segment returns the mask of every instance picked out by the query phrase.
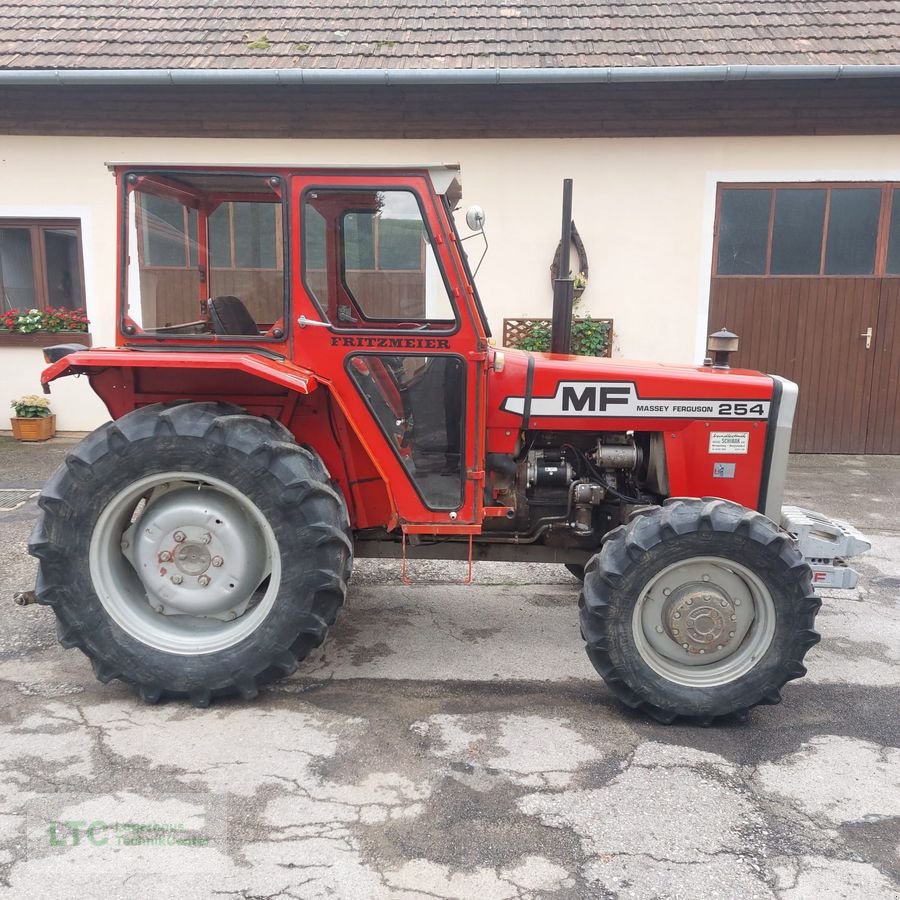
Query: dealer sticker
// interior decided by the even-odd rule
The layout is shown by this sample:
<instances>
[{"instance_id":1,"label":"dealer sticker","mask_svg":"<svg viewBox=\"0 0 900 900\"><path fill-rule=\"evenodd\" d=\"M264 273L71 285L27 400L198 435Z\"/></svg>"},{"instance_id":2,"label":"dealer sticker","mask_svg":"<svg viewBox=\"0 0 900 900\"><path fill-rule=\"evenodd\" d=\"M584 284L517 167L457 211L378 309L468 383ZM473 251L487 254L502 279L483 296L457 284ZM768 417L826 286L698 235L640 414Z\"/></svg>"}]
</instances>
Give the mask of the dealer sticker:
<instances>
[{"instance_id":1,"label":"dealer sticker","mask_svg":"<svg viewBox=\"0 0 900 900\"><path fill-rule=\"evenodd\" d=\"M709 454L747 454L749 449L749 432L735 432L711 431L709 438Z\"/></svg>"}]
</instances>

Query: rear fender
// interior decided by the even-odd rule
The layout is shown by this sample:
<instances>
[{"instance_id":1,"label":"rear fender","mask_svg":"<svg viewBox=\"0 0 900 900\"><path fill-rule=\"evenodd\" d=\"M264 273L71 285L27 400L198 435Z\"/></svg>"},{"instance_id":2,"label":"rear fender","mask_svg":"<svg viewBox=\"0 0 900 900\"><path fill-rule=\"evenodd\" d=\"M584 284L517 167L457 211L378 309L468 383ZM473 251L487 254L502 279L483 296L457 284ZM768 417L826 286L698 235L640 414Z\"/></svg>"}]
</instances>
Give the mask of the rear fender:
<instances>
[{"instance_id":1,"label":"rear fender","mask_svg":"<svg viewBox=\"0 0 900 900\"><path fill-rule=\"evenodd\" d=\"M263 397L275 387L280 394L285 389L306 396L318 387L319 381L313 372L276 357L271 358L255 353L180 351L176 354L165 351L86 350L67 354L46 368L40 377L45 393L54 380L69 375L87 375L94 390L106 405L112 418L117 419L141 405L198 394L205 394L240 402L234 395L238 385L254 385L245 393ZM192 381L186 393L184 369L192 369Z\"/></svg>"},{"instance_id":2,"label":"rear fender","mask_svg":"<svg viewBox=\"0 0 900 900\"><path fill-rule=\"evenodd\" d=\"M139 407L160 402L188 399L200 401L224 400L238 404L255 415L271 417L282 422L301 444L309 444L317 451L342 489L350 510L351 520L356 527L395 526L397 521L396 507L385 477L365 439L363 427L346 417L331 383L309 370L276 357L263 356L259 353L180 351L88 350L68 353L44 370L40 379L46 393L54 380L69 375L86 375L95 393L103 400L112 418L117 419Z\"/></svg>"}]
</instances>

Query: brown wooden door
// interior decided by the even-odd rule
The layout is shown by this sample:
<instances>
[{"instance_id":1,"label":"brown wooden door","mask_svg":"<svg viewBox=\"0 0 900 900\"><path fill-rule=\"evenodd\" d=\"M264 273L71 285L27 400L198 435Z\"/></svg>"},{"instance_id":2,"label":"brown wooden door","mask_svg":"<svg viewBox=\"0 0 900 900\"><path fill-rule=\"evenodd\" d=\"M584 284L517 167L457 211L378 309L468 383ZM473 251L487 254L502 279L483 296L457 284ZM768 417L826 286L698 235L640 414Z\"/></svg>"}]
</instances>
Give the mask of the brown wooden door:
<instances>
[{"instance_id":1,"label":"brown wooden door","mask_svg":"<svg viewBox=\"0 0 900 900\"><path fill-rule=\"evenodd\" d=\"M709 323L710 331L726 326L740 336L740 348L732 364L783 376L798 383L800 391L792 445L793 452L822 453L900 453L900 383L900 280L874 277L712 277ZM872 327L871 348L867 349L865 333Z\"/></svg>"},{"instance_id":2,"label":"brown wooden door","mask_svg":"<svg viewBox=\"0 0 900 900\"><path fill-rule=\"evenodd\" d=\"M869 400L866 454L900 454L900 278L882 278L878 316L875 324L870 354L873 373Z\"/></svg>"}]
</instances>

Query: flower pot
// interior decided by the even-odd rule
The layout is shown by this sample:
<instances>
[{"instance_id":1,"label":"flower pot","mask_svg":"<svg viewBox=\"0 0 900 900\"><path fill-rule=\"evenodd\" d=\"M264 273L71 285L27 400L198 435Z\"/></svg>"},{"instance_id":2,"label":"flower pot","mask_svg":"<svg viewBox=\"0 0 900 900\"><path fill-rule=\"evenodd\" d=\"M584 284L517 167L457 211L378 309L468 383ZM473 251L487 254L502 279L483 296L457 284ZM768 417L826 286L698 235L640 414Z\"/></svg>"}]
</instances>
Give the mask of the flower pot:
<instances>
[{"instance_id":1,"label":"flower pot","mask_svg":"<svg viewBox=\"0 0 900 900\"><path fill-rule=\"evenodd\" d=\"M583 294L585 290L585 287L575 287L573 290L573 294L575 299L580 299Z\"/></svg>"},{"instance_id":2,"label":"flower pot","mask_svg":"<svg viewBox=\"0 0 900 900\"><path fill-rule=\"evenodd\" d=\"M56 423L55 414L43 417L37 418L14 417L10 418L14 439L21 441L44 441L54 436L56 432Z\"/></svg>"}]
</instances>

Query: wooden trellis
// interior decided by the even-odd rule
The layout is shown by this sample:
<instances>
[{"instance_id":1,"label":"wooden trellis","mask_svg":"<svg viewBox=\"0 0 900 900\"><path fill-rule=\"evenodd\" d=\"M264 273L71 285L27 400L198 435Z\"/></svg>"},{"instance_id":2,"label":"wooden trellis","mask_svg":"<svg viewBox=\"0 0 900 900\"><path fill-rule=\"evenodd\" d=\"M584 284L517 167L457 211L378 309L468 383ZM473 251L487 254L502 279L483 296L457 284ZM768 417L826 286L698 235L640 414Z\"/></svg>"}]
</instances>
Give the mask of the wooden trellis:
<instances>
[{"instance_id":1,"label":"wooden trellis","mask_svg":"<svg viewBox=\"0 0 900 900\"><path fill-rule=\"evenodd\" d=\"M532 334L535 325L542 326L548 330L552 319L546 318L509 318L503 320L503 336L502 345L508 347L516 347L524 339ZM610 358L612 354L613 332L613 318L591 318L590 322L605 324L607 326L605 347L602 356ZM573 322L578 323L588 320L583 318L576 318Z\"/></svg>"}]
</instances>

